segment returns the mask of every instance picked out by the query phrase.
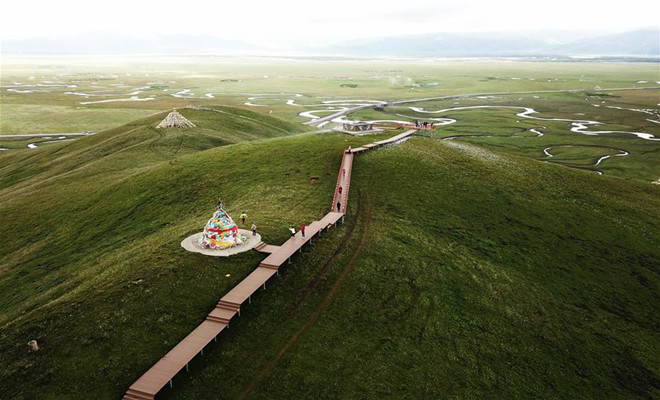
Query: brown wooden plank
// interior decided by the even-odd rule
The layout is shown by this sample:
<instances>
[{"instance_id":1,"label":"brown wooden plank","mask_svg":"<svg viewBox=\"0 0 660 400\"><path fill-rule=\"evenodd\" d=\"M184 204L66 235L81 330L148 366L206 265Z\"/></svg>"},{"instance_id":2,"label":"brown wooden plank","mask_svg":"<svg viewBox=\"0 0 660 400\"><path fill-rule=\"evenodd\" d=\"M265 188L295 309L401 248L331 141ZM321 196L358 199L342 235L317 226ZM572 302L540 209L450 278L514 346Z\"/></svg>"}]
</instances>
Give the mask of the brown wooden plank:
<instances>
[{"instance_id":1,"label":"brown wooden plank","mask_svg":"<svg viewBox=\"0 0 660 400\"><path fill-rule=\"evenodd\" d=\"M228 325L209 321L204 321L151 368L129 388L138 392L146 394L155 395L164 386L213 339Z\"/></svg>"},{"instance_id":2,"label":"brown wooden plank","mask_svg":"<svg viewBox=\"0 0 660 400\"><path fill-rule=\"evenodd\" d=\"M254 249L259 252L269 254L276 252L279 248L280 246L266 244L258 248L255 247Z\"/></svg>"},{"instance_id":3,"label":"brown wooden plank","mask_svg":"<svg viewBox=\"0 0 660 400\"><path fill-rule=\"evenodd\" d=\"M249 275L228 293L222 297L221 301L225 301L237 304L242 304L267 281L271 277L278 271L268 268L258 267Z\"/></svg>"}]
</instances>

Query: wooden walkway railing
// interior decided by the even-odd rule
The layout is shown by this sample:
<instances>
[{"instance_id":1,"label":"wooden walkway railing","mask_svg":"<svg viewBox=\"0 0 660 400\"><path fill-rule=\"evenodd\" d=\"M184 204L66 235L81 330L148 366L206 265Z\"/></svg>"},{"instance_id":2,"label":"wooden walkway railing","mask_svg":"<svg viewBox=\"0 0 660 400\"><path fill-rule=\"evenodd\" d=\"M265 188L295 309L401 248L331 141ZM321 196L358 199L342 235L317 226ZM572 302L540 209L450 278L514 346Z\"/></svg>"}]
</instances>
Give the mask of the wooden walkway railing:
<instances>
[{"instance_id":1,"label":"wooden walkway railing","mask_svg":"<svg viewBox=\"0 0 660 400\"><path fill-rule=\"evenodd\" d=\"M265 288L267 281L278 272L279 267L308 242L312 241L314 236L333 226L345 216L352 169L353 155L380 146L397 142L412 135L416 130L410 130L394 137L353 149L348 149L344 152L335 189L331 211L319 221L314 221L307 226L304 239L299 231L280 246L261 244L255 249L269 254L252 273L221 298L214 309L209 313L204 321L130 386L123 398L125 400L152 400L159 391L168 384L172 386L172 378L185 367L188 371L188 363L208 345L224 329L229 326L230 321L236 314L240 314L240 308L246 301L251 302L251 296L261 287ZM341 202L338 211L336 202Z\"/></svg>"}]
</instances>

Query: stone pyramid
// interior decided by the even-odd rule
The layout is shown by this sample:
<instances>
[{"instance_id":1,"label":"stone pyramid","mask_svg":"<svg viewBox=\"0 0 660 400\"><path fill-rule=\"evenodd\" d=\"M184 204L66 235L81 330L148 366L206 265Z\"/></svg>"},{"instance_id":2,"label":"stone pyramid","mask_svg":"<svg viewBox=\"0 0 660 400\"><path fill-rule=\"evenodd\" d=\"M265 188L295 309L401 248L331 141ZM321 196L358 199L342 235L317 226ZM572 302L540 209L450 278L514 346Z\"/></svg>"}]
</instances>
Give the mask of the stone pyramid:
<instances>
[{"instance_id":1,"label":"stone pyramid","mask_svg":"<svg viewBox=\"0 0 660 400\"><path fill-rule=\"evenodd\" d=\"M182 128L191 127L195 127L197 126L188 120L183 116L174 108L173 111L168 114L159 124L156 128L166 128L177 127Z\"/></svg>"}]
</instances>

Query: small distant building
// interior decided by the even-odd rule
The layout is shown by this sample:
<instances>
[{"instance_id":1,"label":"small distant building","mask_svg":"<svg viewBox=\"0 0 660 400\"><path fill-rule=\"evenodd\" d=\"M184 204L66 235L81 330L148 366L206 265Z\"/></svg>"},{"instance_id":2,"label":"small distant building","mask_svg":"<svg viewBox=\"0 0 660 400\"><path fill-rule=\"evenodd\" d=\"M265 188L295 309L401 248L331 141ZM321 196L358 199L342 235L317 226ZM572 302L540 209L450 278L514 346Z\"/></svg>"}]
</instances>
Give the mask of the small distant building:
<instances>
[{"instance_id":1,"label":"small distant building","mask_svg":"<svg viewBox=\"0 0 660 400\"><path fill-rule=\"evenodd\" d=\"M348 121L343 123L341 127L336 127L335 130L343 133L360 136L364 135L383 133L383 129L375 128L374 127L372 122L354 121Z\"/></svg>"},{"instance_id":2,"label":"small distant building","mask_svg":"<svg viewBox=\"0 0 660 400\"><path fill-rule=\"evenodd\" d=\"M373 129L373 123L364 122L360 121L349 121L351 122L347 122L343 123L343 129L344 131L355 132L363 132L372 131Z\"/></svg>"}]
</instances>

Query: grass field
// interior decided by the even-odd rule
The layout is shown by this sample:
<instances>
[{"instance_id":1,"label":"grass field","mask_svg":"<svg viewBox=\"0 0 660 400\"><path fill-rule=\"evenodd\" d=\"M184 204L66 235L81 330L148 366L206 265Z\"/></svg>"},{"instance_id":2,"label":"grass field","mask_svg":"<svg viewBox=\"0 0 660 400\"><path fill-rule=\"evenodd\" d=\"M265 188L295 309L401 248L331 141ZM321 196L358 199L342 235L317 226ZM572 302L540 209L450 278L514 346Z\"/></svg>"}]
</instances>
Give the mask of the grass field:
<instances>
[{"instance_id":1,"label":"grass field","mask_svg":"<svg viewBox=\"0 0 660 400\"><path fill-rule=\"evenodd\" d=\"M660 186L649 184L660 175L659 143L624 134L591 136L570 132L570 122L518 118L515 110L490 108L455 111L436 116L457 119L430 135L356 156L347 222L294 257L218 339L159 397L177 399L238 398L538 398L648 399L660 397L660 274ZM656 82L657 65L631 64L389 61L335 62L249 59L242 64L219 58L202 63L178 59L150 63L78 60L76 68L55 60L39 67L27 60L2 61L2 133L24 133L37 106L66 111L35 122L50 132L110 129L77 140L30 149L13 148L0 153L0 369L0 392L8 399L114 399L204 319L220 298L256 267L263 256L252 251L228 258L212 258L186 252L178 243L203 227L220 195L234 217L245 210L268 244L286 241L288 226L316 220L329 210L342 151L386 136L357 137L309 132L298 112L317 109L319 100L408 99L454 94L558 88L627 87L641 81ZM628 91L607 93L534 95L413 103L428 110L477 105L531 107L549 118L594 119L604 123L597 129L659 131L646 113L607 107L657 109L657 91ZM7 86L19 82L74 85L80 91L121 84L123 97L154 81L151 88L133 96L157 96L150 101L80 104L109 97L69 95L70 87L29 86L48 93L7 93ZM154 127L174 106L199 127L191 130L159 130ZM429 117L405 107L386 107L383 113L369 109L353 117L367 119ZM27 354L26 343L36 338L42 350ZM188 88L200 99L171 97ZM214 110L190 110L187 105L204 105Z\"/></svg>"},{"instance_id":2,"label":"grass field","mask_svg":"<svg viewBox=\"0 0 660 400\"><path fill-rule=\"evenodd\" d=\"M197 361L198 371L181 377L168 399L235 398L249 390L249 398L655 398L660 392L657 318L659 241L657 188L607 179L603 187L595 176L499 155L467 145L419 139L357 157L353 182L359 194L352 208L354 231L312 298L295 309L302 280L325 267L323 251L317 248L290 267L213 349ZM337 290L327 308L322 306L337 285Z\"/></svg>"}]
</instances>

